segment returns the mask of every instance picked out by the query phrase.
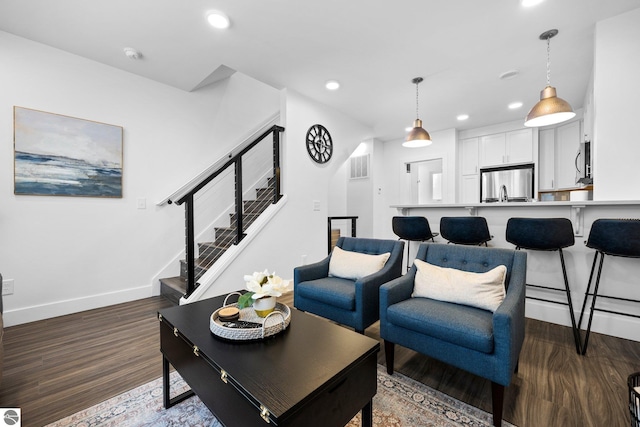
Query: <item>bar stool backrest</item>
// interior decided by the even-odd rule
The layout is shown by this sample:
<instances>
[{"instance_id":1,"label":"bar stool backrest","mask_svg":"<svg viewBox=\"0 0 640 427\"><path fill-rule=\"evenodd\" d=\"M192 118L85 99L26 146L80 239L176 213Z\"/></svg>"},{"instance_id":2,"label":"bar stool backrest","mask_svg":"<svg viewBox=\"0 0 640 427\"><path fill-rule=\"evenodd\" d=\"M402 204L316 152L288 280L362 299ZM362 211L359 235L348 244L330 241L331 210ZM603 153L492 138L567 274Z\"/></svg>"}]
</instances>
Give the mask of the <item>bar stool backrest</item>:
<instances>
[{"instance_id":1,"label":"bar stool backrest","mask_svg":"<svg viewBox=\"0 0 640 427\"><path fill-rule=\"evenodd\" d=\"M423 241L431 239L434 237L427 218L419 216L396 216L392 218L392 227L393 231L399 238L410 241Z\"/></svg>"},{"instance_id":2,"label":"bar stool backrest","mask_svg":"<svg viewBox=\"0 0 640 427\"><path fill-rule=\"evenodd\" d=\"M574 245L575 242L573 228L571 221L566 218L516 218L508 219L506 231L506 240L520 248L538 250L556 250Z\"/></svg>"},{"instance_id":3,"label":"bar stool backrest","mask_svg":"<svg viewBox=\"0 0 640 427\"><path fill-rule=\"evenodd\" d=\"M586 246L608 255L638 258L640 255L640 219L597 219L592 225Z\"/></svg>"},{"instance_id":4,"label":"bar stool backrest","mask_svg":"<svg viewBox=\"0 0 640 427\"><path fill-rule=\"evenodd\" d=\"M470 216L466 217L441 217L440 230L441 236L450 242L455 244L478 245L488 242L491 238L486 219L483 217Z\"/></svg>"}]
</instances>

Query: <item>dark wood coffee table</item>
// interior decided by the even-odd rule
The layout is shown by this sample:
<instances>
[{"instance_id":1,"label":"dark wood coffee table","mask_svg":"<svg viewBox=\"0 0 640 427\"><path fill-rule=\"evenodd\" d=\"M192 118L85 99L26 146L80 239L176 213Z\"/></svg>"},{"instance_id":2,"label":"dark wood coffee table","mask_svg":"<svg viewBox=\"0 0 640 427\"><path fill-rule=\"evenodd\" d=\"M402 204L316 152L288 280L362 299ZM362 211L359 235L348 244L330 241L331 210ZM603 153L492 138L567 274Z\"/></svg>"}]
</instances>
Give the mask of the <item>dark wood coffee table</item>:
<instances>
[{"instance_id":1,"label":"dark wood coffee table","mask_svg":"<svg viewBox=\"0 0 640 427\"><path fill-rule=\"evenodd\" d=\"M257 342L231 342L218 338L209 331L210 315L223 304L224 296L159 311L161 348L163 354L164 406L168 408L195 393L224 426L263 426L268 423L280 426L328 427L345 425L361 410L363 426L372 426L372 400L377 388L376 373L378 341L372 339L303 312L293 309L289 328L281 333ZM170 399L169 380L169 364L175 368L192 389L188 392Z\"/></svg>"}]
</instances>

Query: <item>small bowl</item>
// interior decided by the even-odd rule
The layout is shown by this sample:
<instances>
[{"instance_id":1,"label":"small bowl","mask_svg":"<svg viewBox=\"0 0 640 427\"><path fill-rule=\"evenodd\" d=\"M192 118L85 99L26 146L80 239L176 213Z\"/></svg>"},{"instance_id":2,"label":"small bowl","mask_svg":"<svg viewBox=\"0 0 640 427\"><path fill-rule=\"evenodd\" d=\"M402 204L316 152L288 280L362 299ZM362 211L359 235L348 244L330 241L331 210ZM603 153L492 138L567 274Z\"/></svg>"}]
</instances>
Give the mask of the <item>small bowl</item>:
<instances>
[{"instance_id":1,"label":"small bowl","mask_svg":"<svg viewBox=\"0 0 640 427\"><path fill-rule=\"evenodd\" d=\"M227 307L220 309L218 312L218 316L221 322L230 322L235 321L239 319L240 315L239 309L236 307Z\"/></svg>"}]
</instances>

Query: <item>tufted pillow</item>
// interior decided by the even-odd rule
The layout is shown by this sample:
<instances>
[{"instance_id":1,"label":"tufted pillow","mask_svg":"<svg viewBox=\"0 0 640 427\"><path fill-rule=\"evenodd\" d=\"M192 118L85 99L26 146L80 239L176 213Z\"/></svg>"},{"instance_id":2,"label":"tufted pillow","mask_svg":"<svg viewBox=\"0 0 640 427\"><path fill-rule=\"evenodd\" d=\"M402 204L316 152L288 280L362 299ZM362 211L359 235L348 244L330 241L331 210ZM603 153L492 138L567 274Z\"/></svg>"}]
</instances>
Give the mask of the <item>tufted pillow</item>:
<instances>
[{"instance_id":1,"label":"tufted pillow","mask_svg":"<svg viewBox=\"0 0 640 427\"><path fill-rule=\"evenodd\" d=\"M349 251L344 250L336 246L333 250L329 265L329 276L342 278L356 280L374 273L382 269L390 256L390 252L385 253L378 255L372 255Z\"/></svg>"},{"instance_id":2,"label":"tufted pillow","mask_svg":"<svg viewBox=\"0 0 640 427\"><path fill-rule=\"evenodd\" d=\"M417 269L412 297L423 297L476 307L494 312L503 301L506 294L505 290L506 266L502 265L484 273L477 273L448 268L439 267L420 260L414 260Z\"/></svg>"}]
</instances>

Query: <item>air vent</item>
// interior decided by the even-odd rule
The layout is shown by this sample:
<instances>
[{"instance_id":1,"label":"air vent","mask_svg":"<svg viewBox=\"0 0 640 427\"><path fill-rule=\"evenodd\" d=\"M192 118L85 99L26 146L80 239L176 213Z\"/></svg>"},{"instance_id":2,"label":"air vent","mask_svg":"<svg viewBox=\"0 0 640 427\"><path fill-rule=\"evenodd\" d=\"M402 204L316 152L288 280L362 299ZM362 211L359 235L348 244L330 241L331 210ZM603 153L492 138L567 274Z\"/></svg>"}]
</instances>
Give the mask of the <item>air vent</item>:
<instances>
[{"instance_id":1,"label":"air vent","mask_svg":"<svg viewBox=\"0 0 640 427\"><path fill-rule=\"evenodd\" d=\"M364 155L351 157L350 160L350 179L362 179L369 178L369 153Z\"/></svg>"}]
</instances>

